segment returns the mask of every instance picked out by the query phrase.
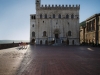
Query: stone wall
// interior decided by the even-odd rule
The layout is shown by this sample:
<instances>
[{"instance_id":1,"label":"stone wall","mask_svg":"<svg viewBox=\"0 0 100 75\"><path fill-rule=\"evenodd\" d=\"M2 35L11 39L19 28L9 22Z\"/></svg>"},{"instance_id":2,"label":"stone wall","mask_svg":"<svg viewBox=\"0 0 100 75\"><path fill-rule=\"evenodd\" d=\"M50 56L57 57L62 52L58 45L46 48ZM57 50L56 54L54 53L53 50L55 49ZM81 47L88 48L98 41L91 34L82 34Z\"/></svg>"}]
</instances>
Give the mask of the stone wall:
<instances>
[{"instance_id":1,"label":"stone wall","mask_svg":"<svg viewBox=\"0 0 100 75\"><path fill-rule=\"evenodd\" d=\"M0 44L0 49L4 49L8 48L15 47L19 46L19 43L11 43L7 44Z\"/></svg>"}]
</instances>

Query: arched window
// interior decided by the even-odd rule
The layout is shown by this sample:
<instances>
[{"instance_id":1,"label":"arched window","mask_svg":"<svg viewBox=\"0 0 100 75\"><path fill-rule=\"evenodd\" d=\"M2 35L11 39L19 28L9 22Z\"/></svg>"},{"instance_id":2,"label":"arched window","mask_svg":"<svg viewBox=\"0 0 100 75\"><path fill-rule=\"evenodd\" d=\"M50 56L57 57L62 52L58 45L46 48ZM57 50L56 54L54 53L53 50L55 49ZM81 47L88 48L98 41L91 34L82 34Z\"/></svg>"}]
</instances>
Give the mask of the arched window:
<instances>
[{"instance_id":1,"label":"arched window","mask_svg":"<svg viewBox=\"0 0 100 75\"><path fill-rule=\"evenodd\" d=\"M35 32L32 32L32 37L35 37Z\"/></svg>"},{"instance_id":2,"label":"arched window","mask_svg":"<svg viewBox=\"0 0 100 75\"><path fill-rule=\"evenodd\" d=\"M71 19L75 18L74 17L73 13L71 16Z\"/></svg>"},{"instance_id":3,"label":"arched window","mask_svg":"<svg viewBox=\"0 0 100 75\"><path fill-rule=\"evenodd\" d=\"M59 18L61 18L61 14L59 14Z\"/></svg>"},{"instance_id":4,"label":"arched window","mask_svg":"<svg viewBox=\"0 0 100 75\"><path fill-rule=\"evenodd\" d=\"M45 18L47 18L47 14L45 14Z\"/></svg>"},{"instance_id":5,"label":"arched window","mask_svg":"<svg viewBox=\"0 0 100 75\"><path fill-rule=\"evenodd\" d=\"M46 31L44 31L43 34L43 36L46 36Z\"/></svg>"},{"instance_id":6,"label":"arched window","mask_svg":"<svg viewBox=\"0 0 100 75\"><path fill-rule=\"evenodd\" d=\"M66 16L66 19L70 18L69 17L68 13Z\"/></svg>"},{"instance_id":7,"label":"arched window","mask_svg":"<svg viewBox=\"0 0 100 75\"><path fill-rule=\"evenodd\" d=\"M53 18L55 18L55 14L53 14Z\"/></svg>"},{"instance_id":8,"label":"arched window","mask_svg":"<svg viewBox=\"0 0 100 75\"><path fill-rule=\"evenodd\" d=\"M71 31L68 31L68 36L71 36Z\"/></svg>"},{"instance_id":9,"label":"arched window","mask_svg":"<svg viewBox=\"0 0 100 75\"><path fill-rule=\"evenodd\" d=\"M42 14L40 14L40 18L42 19Z\"/></svg>"}]
</instances>

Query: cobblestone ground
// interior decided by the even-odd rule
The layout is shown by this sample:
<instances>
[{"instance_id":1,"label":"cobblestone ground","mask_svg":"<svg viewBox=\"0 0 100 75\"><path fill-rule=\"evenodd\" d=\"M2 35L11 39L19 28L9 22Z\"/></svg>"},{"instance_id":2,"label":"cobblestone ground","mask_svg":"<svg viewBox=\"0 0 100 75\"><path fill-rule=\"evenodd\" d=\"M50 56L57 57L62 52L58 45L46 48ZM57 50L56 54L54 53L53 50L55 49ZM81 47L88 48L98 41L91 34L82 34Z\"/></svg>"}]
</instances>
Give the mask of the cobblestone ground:
<instances>
[{"instance_id":1,"label":"cobblestone ground","mask_svg":"<svg viewBox=\"0 0 100 75\"><path fill-rule=\"evenodd\" d=\"M28 48L26 49L19 49L18 47L14 48L12 48L0 50L0 75L100 75L100 48L85 46L28 46Z\"/></svg>"}]
</instances>

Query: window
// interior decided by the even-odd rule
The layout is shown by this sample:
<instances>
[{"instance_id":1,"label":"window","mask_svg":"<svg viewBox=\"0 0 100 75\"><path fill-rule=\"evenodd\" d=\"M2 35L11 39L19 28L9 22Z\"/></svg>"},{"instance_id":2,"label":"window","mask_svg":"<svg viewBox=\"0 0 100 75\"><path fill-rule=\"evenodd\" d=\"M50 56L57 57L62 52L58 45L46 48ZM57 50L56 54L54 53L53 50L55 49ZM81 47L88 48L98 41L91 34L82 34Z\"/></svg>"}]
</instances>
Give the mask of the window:
<instances>
[{"instance_id":1,"label":"window","mask_svg":"<svg viewBox=\"0 0 100 75\"><path fill-rule=\"evenodd\" d=\"M53 14L53 18L55 18L55 14Z\"/></svg>"},{"instance_id":2,"label":"window","mask_svg":"<svg viewBox=\"0 0 100 75\"><path fill-rule=\"evenodd\" d=\"M92 23L92 30L95 30L95 20L93 20Z\"/></svg>"},{"instance_id":3,"label":"window","mask_svg":"<svg viewBox=\"0 0 100 75\"><path fill-rule=\"evenodd\" d=\"M36 17L34 15L34 19L36 19Z\"/></svg>"},{"instance_id":4,"label":"window","mask_svg":"<svg viewBox=\"0 0 100 75\"><path fill-rule=\"evenodd\" d=\"M74 17L73 13L71 16L71 19L75 18Z\"/></svg>"},{"instance_id":5,"label":"window","mask_svg":"<svg viewBox=\"0 0 100 75\"><path fill-rule=\"evenodd\" d=\"M69 17L68 13L66 16L66 19L70 18Z\"/></svg>"},{"instance_id":6,"label":"window","mask_svg":"<svg viewBox=\"0 0 100 75\"><path fill-rule=\"evenodd\" d=\"M39 2L38 0L36 1Z\"/></svg>"},{"instance_id":7,"label":"window","mask_svg":"<svg viewBox=\"0 0 100 75\"><path fill-rule=\"evenodd\" d=\"M30 17L32 18L30 19L36 19L35 15Z\"/></svg>"},{"instance_id":8,"label":"window","mask_svg":"<svg viewBox=\"0 0 100 75\"><path fill-rule=\"evenodd\" d=\"M61 14L59 14L59 18L61 18Z\"/></svg>"},{"instance_id":9,"label":"window","mask_svg":"<svg viewBox=\"0 0 100 75\"><path fill-rule=\"evenodd\" d=\"M35 37L35 32L32 32L32 37Z\"/></svg>"},{"instance_id":10,"label":"window","mask_svg":"<svg viewBox=\"0 0 100 75\"><path fill-rule=\"evenodd\" d=\"M47 18L47 14L45 14L45 18Z\"/></svg>"},{"instance_id":11,"label":"window","mask_svg":"<svg viewBox=\"0 0 100 75\"><path fill-rule=\"evenodd\" d=\"M89 31L91 31L91 20L89 23Z\"/></svg>"},{"instance_id":12,"label":"window","mask_svg":"<svg viewBox=\"0 0 100 75\"><path fill-rule=\"evenodd\" d=\"M31 19L33 19L33 16L31 16Z\"/></svg>"},{"instance_id":13,"label":"window","mask_svg":"<svg viewBox=\"0 0 100 75\"><path fill-rule=\"evenodd\" d=\"M46 31L44 31L43 34L43 36L46 36Z\"/></svg>"},{"instance_id":14,"label":"window","mask_svg":"<svg viewBox=\"0 0 100 75\"><path fill-rule=\"evenodd\" d=\"M71 31L68 31L68 36L71 36Z\"/></svg>"},{"instance_id":15,"label":"window","mask_svg":"<svg viewBox=\"0 0 100 75\"><path fill-rule=\"evenodd\" d=\"M34 24L31 26L34 27Z\"/></svg>"},{"instance_id":16,"label":"window","mask_svg":"<svg viewBox=\"0 0 100 75\"><path fill-rule=\"evenodd\" d=\"M87 31L89 31L89 23L87 23Z\"/></svg>"},{"instance_id":17,"label":"window","mask_svg":"<svg viewBox=\"0 0 100 75\"><path fill-rule=\"evenodd\" d=\"M42 19L42 14L40 14L40 18Z\"/></svg>"}]
</instances>

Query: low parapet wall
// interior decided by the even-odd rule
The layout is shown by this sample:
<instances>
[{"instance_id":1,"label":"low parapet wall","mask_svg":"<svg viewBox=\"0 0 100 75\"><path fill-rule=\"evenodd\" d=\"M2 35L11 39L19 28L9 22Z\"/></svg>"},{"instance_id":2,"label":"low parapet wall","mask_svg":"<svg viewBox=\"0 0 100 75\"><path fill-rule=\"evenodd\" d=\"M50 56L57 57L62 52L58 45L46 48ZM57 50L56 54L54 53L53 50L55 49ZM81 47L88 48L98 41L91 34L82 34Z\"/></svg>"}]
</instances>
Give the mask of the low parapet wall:
<instances>
[{"instance_id":1,"label":"low parapet wall","mask_svg":"<svg viewBox=\"0 0 100 75\"><path fill-rule=\"evenodd\" d=\"M3 49L15 47L19 46L19 43L10 43L8 44L0 44L0 49Z\"/></svg>"},{"instance_id":2,"label":"low parapet wall","mask_svg":"<svg viewBox=\"0 0 100 75\"><path fill-rule=\"evenodd\" d=\"M0 49L5 49L15 47L19 46L19 43L9 43L7 44L0 44ZM29 43L28 42L28 44L29 44Z\"/></svg>"}]
</instances>

